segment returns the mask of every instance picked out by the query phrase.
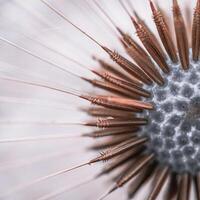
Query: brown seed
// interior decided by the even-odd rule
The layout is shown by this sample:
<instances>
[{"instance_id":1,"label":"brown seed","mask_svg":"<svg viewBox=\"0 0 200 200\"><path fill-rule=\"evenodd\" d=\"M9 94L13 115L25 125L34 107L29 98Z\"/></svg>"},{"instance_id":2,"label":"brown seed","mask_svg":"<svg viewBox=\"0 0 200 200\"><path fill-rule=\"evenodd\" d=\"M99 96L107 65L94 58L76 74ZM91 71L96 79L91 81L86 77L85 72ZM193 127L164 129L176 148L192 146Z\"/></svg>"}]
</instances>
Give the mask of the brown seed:
<instances>
[{"instance_id":1,"label":"brown seed","mask_svg":"<svg viewBox=\"0 0 200 200\"><path fill-rule=\"evenodd\" d=\"M116 160L115 160L107 165L107 166L103 168L103 169L100 173L100 175L106 174L111 172L117 168L127 163L127 161L128 161L132 160L133 156L137 156L137 155L141 154L144 149L144 146L140 146L138 147L137 147L132 150L131 151L117 157L116 156Z\"/></svg>"},{"instance_id":2,"label":"brown seed","mask_svg":"<svg viewBox=\"0 0 200 200\"><path fill-rule=\"evenodd\" d=\"M138 161L137 160L132 168L133 169L128 172L127 173L126 175L122 177L117 181L117 186L115 187L119 188L117 187L122 187L123 185L129 181L141 170L154 159L154 155L153 154L149 154L151 155L141 157Z\"/></svg>"},{"instance_id":3,"label":"brown seed","mask_svg":"<svg viewBox=\"0 0 200 200\"><path fill-rule=\"evenodd\" d=\"M122 105L132 106L136 108L137 109L147 109L152 110L154 108L152 104L150 103L146 103L144 102L131 99L124 98L114 97L108 97L108 99L107 97L108 101L115 103L118 103Z\"/></svg>"},{"instance_id":4,"label":"brown seed","mask_svg":"<svg viewBox=\"0 0 200 200\"><path fill-rule=\"evenodd\" d=\"M107 96L93 96L85 95L81 95L80 97L94 104L108 108L113 109L124 111L140 112L140 110L132 106L126 105L121 104L116 101L115 102L110 100L111 97Z\"/></svg>"},{"instance_id":5,"label":"brown seed","mask_svg":"<svg viewBox=\"0 0 200 200\"><path fill-rule=\"evenodd\" d=\"M200 173L199 171L195 177L195 186L197 197L198 200L200 200Z\"/></svg>"},{"instance_id":6,"label":"brown seed","mask_svg":"<svg viewBox=\"0 0 200 200\"><path fill-rule=\"evenodd\" d=\"M98 72L97 70L93 70L93 72L105 80L111 83L120 87L133 93L133 94L145 97L150 97L150 93L142 88L143 87L139 87L136 85L132 84L129 82L125 80L123 80L117 77L112 74L105 71L106 72Z\"/></svg>"},{"instance_id":7,"label":"brown seed","mask_svg":"<svg viewBox=\"0 0 200 200\"><path fill-rule=\"evenodd\" d=\"M152 80L137 66L122 56L120 55L116 52L111 51L111 50L106 47L102 47L110 56L110 58L114 61L126 71L132 75L137 79L141 81L146 84L152 84Z\"/></svg>"},{"instance_id":8,"label":"brown seed","mask_svg":"<svg viewBox=\"0 0 200 200\"><path fill-rule=\"evenodd\" d=\"M175 63L178 61L178 57L177 56L175 47L167 25L161 12L156 9L152 1L150 0L150 5L152 10L154 21L156 25L159 35L164 46L166 51L168 54L171 60Z\"/></svg>"},{"instance_id":9,"label":"brown seed","mask_svg":"<svg viewBox=\"0 0 200 200\"><path fill-rule=\"evenodd\" d=\"M176 174L172 173L171 172L170 180L169 182L167 191L165 200L175 200L177 199L178 189L177 177Z\"/></svg>"},{"instance_id":10,"label":"brown seed","mask_svg":"<svg viewBox=\"0 0 200 200\"><path fill-rule=\"evenodd\" d=\"M181 174L180 177L179 187L178 196L177 200L189 200L190 191L191 187L191 175L184 173L186 174Z\"/></svg>"},{"instance_id":11,"label":"brown seed","mask_svg":"<svg viewBox=\"0 0 200 200\"><path fill-rule=\"evenodd\" d=\"M123 72L118 69L117 70L117 66L114 66L108 63L101 59L99 59L94 56L93 55L93 59L97 60L103 69L105 69L105 70L110 72L115 75L119 78L123 78L122 79L127 81L132 85L142 86L142 83L138 80L132 76L131 76L128 74L123 73Z\"/></svg>"},{"instance_id":12,"label":"brown seed","mask_svg":"<svg viewBox=\"0 0 200 200\"><path fill-rule=\"evenodd\" d=\"M166 181L169 174L169 168L167 165L166 167L158 169L155 174L155 184L154 184L151 192L149 196L148 195L148 200L152 200L157 198L157 197L164 185Z\"/></svg>"},{"instance_id":13,"label":"brown seed","mask_svg":"<svg viewBox=\"0 0 200 200\"><path fill-rule=\"evenodd\" d=\"M162 54L162 53L157 46L155 42L152 38L152 37L149 32L148 33L146 29L143 24L138 23L132 16L132 21L136 29L137 34L141 41L145 47L146 49L158 65L165 73L169 73L169 68L165 60L165 58Z\"/></svg>"},{"instance_id":14,"label":"brown seed","mask_svg":"<svg viewBox=\"0 0 200 200\"><path fill-rule=\"evenodd\" d=\"M86 112L88 115L98 117L105 117L122 118L130 118L134 117L134 114L131 112L122 111L116 110L111 109L102 107L91 107L87 108L80 108L80 110Z\"/></svg>"},{"instance_id":15,"label":"brown seed","mask_svg":"<svg viewBox=\"0 0 200 200\"><path fill-rule=\"evenodd\" d=\"M142 170L141 171L137 176L135 180L130 184L128 193L129 199L132 199L138 190L142 188L143 184L145 184L153 175L156 168L156 164L154 163L146 167Z\"/></svg>"},{"instance_id":16,"label":"brown seed","mask_svg":"<svg viewBox=\"0 0 200 200\"><path fill-rule=\"evenodd\" d=\"M117 127L121 127L126 126L124 127L131 126L138 126L145 125L147 124L147 120L143 118L132 118L130 119L126 118L128 119L121 118L123 119L118 118L116 119L112 119L106 118L108 119L102 119L98 118L97 120L86 122L85 124L89 126L95 126L101 128L108 128Z\"/></svg>"},{"instance_id":17,"label":"brown seed","mask_svg":"<svg viewBox=\"0 0 200 200\"><path fill-rule=\"evenodd\" d=\"M194 61L198 61L199 60L200 48L200 0L197 0L197 4L195 10L193 19L192 34L192 45L193 59Z\"/></svg>"},{"instance_id":18,"label":"brown seed","mask_svg":"<svg viewBox=\"0 0 200 200\"><path fill-rule=\"evenodd\" d=\"M98 138L103 137L114 136L125 135L129 134L136 135L137 131L139 131L139 128L134 127L130 126L126 126L128 127L121 127L113 128L109 128L101 130L90 132L92 133L83 134L83 136L87 137Z\"/></svg>"},{"instance_id":19,"label":"brown seed","mask_svg":"<svg viewBox=\"0 0 200 200\"><path fill-rule=\"evenodd\" d=\"M182 16L181 11L178 4L177 0L173 0L173 9L174 25L176 36L178 50L180 59L182 66L183 69L186 70L189 68L189 47L187 33L183 17Z\"/></svg>"},{"instance_id":20,"label":"brown seed","mask_svg":"<svg viewBox=\"0 0 200 200\"><path fill-rule=\"evenodd\" d=\"M135 16L139 24L141 24L145 30L147 32L154 43L159 50L160 54L161 52L162 57L166 59L166 56L157 38L153 32L151 30L144 20L141 19L138 14L136 15ZM135 12L136 14L136 11Z\"/></svg>"},{"instance_id":21,"label":"brown seed","mask_svg":"<svg viewBox=\"0 0 200 200\"><path fill-rule=\"evenodd\" d=\"M101 154L101 155L96 158L92 159L90 162L90 163L94 163L96 162L108 160L115 157L128 151L134 147L138 145L140 145L146 142L148 140L145 138L140 138L136 139L134 138L132 139L131 139L121 144L102 153Z\"/></svg>"},{"instance_id":22,"label":"brown seed","mask_svg":"<svg viewBox=\"0 0 200 200\"><path fill-rule=\"evenodd\" d=\"M85 80L92 84L92 85L105 90L113 93L121 95L127 97L135 99L139 99L141 97L138 94L134 93L124 89L124 88L119 87L114 84L110 83L97 80L93 80L86 78L82 78Z\"/></svg>"},{"instance_id":23,"label":"brown seed","mask_svg":"<svg viewBox=\"0 0 200 200\"><path fill-rule=\"evenodd\" d=\"M164 83L164 81L162 77L158 71L157 72L156 68L151 67L154 66L150 64L148 60L145 59L139 54L131 47L127 47L126 50L126 51L130 56L138 65L138 66L142 68L149 77L155 82L160 85L163 85Z\"/></svg>"}]
</instances>

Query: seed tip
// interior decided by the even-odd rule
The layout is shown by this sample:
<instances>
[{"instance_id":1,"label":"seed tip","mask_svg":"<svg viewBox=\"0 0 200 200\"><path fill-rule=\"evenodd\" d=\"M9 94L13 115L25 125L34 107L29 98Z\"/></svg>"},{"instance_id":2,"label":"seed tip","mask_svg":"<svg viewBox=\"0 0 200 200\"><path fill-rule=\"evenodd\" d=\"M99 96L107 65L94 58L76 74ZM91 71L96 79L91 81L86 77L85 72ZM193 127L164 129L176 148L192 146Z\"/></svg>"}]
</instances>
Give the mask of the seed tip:
<instances>
[{"instance_id":1,"label":"seed tip","mask_svg":"<svg viewBox=\"0 0 200 200\"><path fill-rule=\"evenodd\" d=\"M109 195L117 189L118 187L116 185L114 186L107 192L105 193L107 194L105 194L98 199L99 200L104 200L107 196L108 198L108 194Z\"/></svg>"},{"instance_id":2,"label":"seed tip","mask_svg":"<svg viewBox=\"0 0 200 200\"><path fill-rule=\"evenodd\" d=\"M177 0L173 0L173 7L178 7L178 3Z\"/></svg>"},{"instance_id":3,"label":"seed tip","mask_svg":"<svg viewBox=\"0 0 200 200\"><path fill-rule=\"evenodd\" d=\"M149 0L150 6L153 13L155 13L156 9L152 1L153 0Z\"/></svg>"},{"instance_id":4,"label":"seed tip","mask_svg":"<svg viewBox=\"0 0 200 200\"><path fill-rule=\"evenodd\" d=\"M139 25L135 18L132 16L131 15L131 19L136 29L139 28Z\"/></svg>"}]
</instances>

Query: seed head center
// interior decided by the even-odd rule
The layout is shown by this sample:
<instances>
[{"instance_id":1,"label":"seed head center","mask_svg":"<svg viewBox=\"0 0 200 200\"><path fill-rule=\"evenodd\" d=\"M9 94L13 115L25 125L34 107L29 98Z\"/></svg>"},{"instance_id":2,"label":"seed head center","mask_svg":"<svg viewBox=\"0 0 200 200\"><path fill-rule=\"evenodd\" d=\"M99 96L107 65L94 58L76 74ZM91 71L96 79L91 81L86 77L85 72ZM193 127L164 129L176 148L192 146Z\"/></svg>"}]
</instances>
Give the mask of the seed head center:
<instances>
[{"instance_id":1,"label":"seed head center","mask_svg":"<svg viewBox=\"0 0 200 200\"><path fill-rule=\"evenodd\" d=\"M154 111L148 111L149 123L147 129L144 129L150 140L149 149L156 153L159 162L170 165L173 171L180 173L184 171L195 173L200 169L200 81L200 63L192 63L190 69L187 71L183 71L179 65L171 65L171 72L169 75L165 75L166 82L165 86L161 87L156 85L151 87L152 101L155 105Z\"/></svg>"}]
</instances>

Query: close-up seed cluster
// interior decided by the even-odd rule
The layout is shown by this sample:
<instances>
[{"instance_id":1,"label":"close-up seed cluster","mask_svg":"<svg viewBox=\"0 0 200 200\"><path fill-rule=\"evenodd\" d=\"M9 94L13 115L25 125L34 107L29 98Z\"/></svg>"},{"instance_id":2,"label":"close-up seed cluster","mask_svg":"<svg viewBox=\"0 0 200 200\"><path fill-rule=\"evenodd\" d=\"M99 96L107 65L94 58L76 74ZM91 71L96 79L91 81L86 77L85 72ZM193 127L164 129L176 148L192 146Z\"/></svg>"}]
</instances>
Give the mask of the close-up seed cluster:
<instances>
[{"instance_id":1,"label":"close-up seed cluster","mask_svg":"<svg viewBox=\"0 0 200 200\"><path fill-rule=\"evenodd\" d=\"M150 89L153 95L151 100L154 104L156 109L148 112L149 124L147 129L143 129L151 139L152 150L156 152L159 161L169 164L175 172L180 172L187 171L193 174L199 170L199 144L200 140L199 123L199 115L198 106L200 105L199 86L198 82L199 72L199 65L194 63L190 64L190 71L179 71L180 65L172 65L170 75L167 75L164 86L162 87L155 85Z\"/></svg>"},{"instance_id":2,"label":"close-up seed cluster","mask_svg":"<svg viewBox=\"0 0 200 200\"><path fill-rule=\"evenodd\" d=\"M85 1L84 5L95 15L86 12L92 22L97 17L105 26L107 31L111 32L110 37L115 38L114 43L116 47L112 48L107 37L105 42L92 34L90 30L79 24L71 16L70 8L65 13L65 5L70 7L70 3L64 1L60 4L52 0L37 0L42 9L35 18L36 7L27 13L34 16L33 25L38 25L38 29L51 22L56 26L60 20L69 27L54 35L47 34L53 30L47 28L46 33L42 33L35 36L25 33L20 34L24 39L17 38L18 30L6 31L5 37L0 35L2 54L0 59L7 68L3 69L0 78L5 87L7 98L0 97L0 101L17 104L20 99L25 105L25 95L27 104L32 104L25 108L15 107L20 116L14 122L8 106L2 115L6 118L1 123L3 136L0 140L2 147L2 152L8 152L9 161L0 163L0 172L6 170L7 174L2 174L2 178L9 187L9 191L1 191L0 199L34 199L38 200L59 199L127 199L152 200L160 199L173 200L200 200L200 29L200 0L196 0L193 12L189 1L184 3L177 0L170 0L172 8L171 13L161 7L162 2L150 0L138 1L138 4L148 5L152 18L144 20L142 14L135 9L134 0L120 0L107 3L114 8L116 4L130 22L130 27L135 30L135 35L126 31L106 9L105 4L100 1L92 0ZM64 31L69 32L71 37L77 58L68 55L73 54L68 43L67 49L65 53L59 50L65 40L58 42L58 38L65 37ZM40 101L43 97L46 101L41 109L36 110L32 107L35 94ZM65 195L87 184L91 184L93 189L88 188L85 192L75 192L67 197ZM91 168L96 172L89 179L83 180L83 175L76 175L87 167L88 175L92 175ZM77 38L76 34L95 47L89 47L72 38ZM38 176L25 170L26 165L35 166ZM37 163L50 157L57 157L40 167ZM49 152L54 149L60 149L63 157L60 161L57 154ZM97 195L92 195L92 190L99 191L102 185L107 189ZM33 158L23 161L22 155L27 154L31 158L29 151L33 154ZM15 137L9 137L9 130L20 135ZM18 51L9 57L8 48ZM61 101L56 105L48 105L52 100ZM13 144L19 149L19 154L14 150L10 150ZM33 132L31 136L23 136L23 132ZM19 96L19 100L10 98L11 94ZM35 120L30 121L29 108ZM56 111L43 111L45 106ZM73 135L58 133L67 130ZM101 183L96 183L105 177L109 179ZM9 174L8 168L16 169L16 171ZM123 190L121 196L116 193L127 187L127 191ZM100 24L95 24L95 28L100 32ZM79 156L75 153L84 145ZM50 131L51 135L41 134L41 132ZM85 64L86 57L93 64ZM41 155L44 150L48 153L47 157ZM67 61L77 66L71 68ZM24 110L24 120L19 120ZM76 160L72 165L70 155ZM70 187L60 187L67 182ZM64 150L76 150L70 154ZM48 183L53 179L59 179L54 183ZM21 67L13 70L12 65ZM4 154L0 155L0 159L4 160ZM70 29L74 29L75 33L71 34ZM62 110L63 114L59 113L55 110ZM96 164L103 162L103 167ZM36 23L39 17L40 26ZM72 139L71 145L66 142ZM35 158L36 151L40 156ZM86 76L81 70L88 72ZM54 47L50 44L55 40ZM69 110L64 113L67 105ZM74 106L78 111L75 115ZM118 44L120 51L116 50ZM71 184L77 180L76 185ZM63 107L58 107L60 102ZM19 158L13 161L13 157ZM42 120L44 116L47 121ZM4 184L0 183L4 189Z\"/></svg>"}]
</instances>

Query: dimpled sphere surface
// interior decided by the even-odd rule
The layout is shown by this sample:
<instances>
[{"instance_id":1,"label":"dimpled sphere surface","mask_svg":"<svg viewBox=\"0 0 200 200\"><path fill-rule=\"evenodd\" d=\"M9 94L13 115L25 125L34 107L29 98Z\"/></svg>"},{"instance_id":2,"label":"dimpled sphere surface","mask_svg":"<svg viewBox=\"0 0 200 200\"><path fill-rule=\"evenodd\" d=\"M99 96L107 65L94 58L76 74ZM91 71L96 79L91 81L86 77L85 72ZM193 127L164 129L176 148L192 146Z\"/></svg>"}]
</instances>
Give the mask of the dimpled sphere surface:
<instances>
[{"instance_id":1,"label":"dimpled sphere surface","mask_svg":"<svg viewBox=\"0 0 200 200\"><path fill-rule=\"evenodd\" d=\"M171 68L171 71L169 75L163 75L165 78L165 86L160 86L156 85L146 88L152 92L152 101L155 107L154 111L148 111L147 113L149 120L148 128L144 127L145 134L146 134L150 137L149 149L156 153L157 159L160 163L164 163L170 165L173 171L180 173L184 171L195 173L200 169L200 63L191 63L189 70L185 71L178 65L170 64Z\"/></svg>"}]
</instances>

